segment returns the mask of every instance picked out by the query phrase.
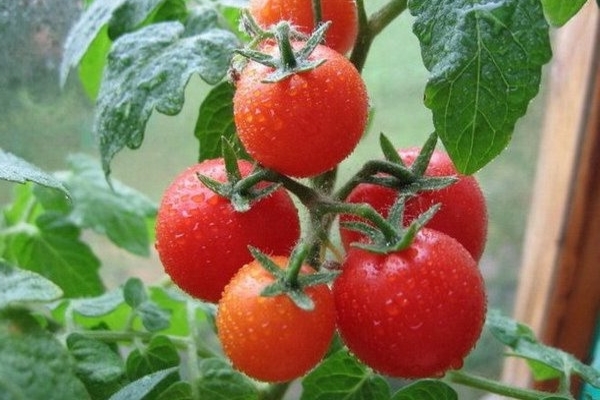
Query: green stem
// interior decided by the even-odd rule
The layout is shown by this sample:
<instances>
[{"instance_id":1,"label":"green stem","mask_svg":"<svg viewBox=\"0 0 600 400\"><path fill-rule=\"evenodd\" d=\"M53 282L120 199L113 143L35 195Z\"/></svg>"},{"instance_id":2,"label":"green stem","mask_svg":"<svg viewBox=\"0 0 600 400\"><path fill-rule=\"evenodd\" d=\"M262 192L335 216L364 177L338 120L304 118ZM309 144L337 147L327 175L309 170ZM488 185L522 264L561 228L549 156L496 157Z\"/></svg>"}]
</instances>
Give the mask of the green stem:
<instances>
[{"instance_id":1,"label":"green stem","mask_svg":"<svg viewBox=\"0 0 600 400\"><path fill-rule=\"evenodd\" d=\"M322 9L321 0L312 0L312 5L314 20L314 26L317 27L319 26L323 19L322 13Z\"/></svg>"},{"instance_id":2,"label":"green stem","mask_svg":"<svg viewBox=\"0 0 600 400\"><path fill-rule=\"evenodd\" d=\"M306 258L309 252L309 246L304 242L302 241L296 245L290 257L289 263L285 278L286 284L293 288L298 286L298 276Z\"/></svg>"},{"instance_id":3,"label":"green stem","mask_svg":"<svg viewBox=\"0 0 600 400\"><path fill-rule=\"evenodd\" d=\"M263 176L263 180L277 183L281 183L285 188L296 196L300 201L305 206L309 209L313 208L315 204L319 202L322 198L321 194L316 190L284 175L271 170L264 170L267 171Z\"/></svg>"},{"instance_id":4,"label":"green stem","mask_svg":"<svg viewBox=\"0 0 600 400\"><path fill-rule=\"evenodd\" d=\"M148 342L156 335L151 332L130 330L118 331L89 330L67 329L69 332L78 333L92 339L108 343L129 342L133 342L140 339L143 342ZM178 349L189 349L191 340L185 337L166 335L166 336ZM215 353L207 348L199 348L196 344L196 350L197 354L206 357L215 357Z\"/></svg>"},{"instance_id":5,"label":"green stem","mask_svg":"<svg viewBox=\"0 0 600 400\"><path fill-rule=\"evenodd\" d=\"M196 383L200 376L200 369L198 363L198 348L196 342L199 336L199 333L197 328L196 313L196 307L192 302L188 301L186 304L186 316L189 332L189 337L187 349L187 365L190 377L192 396L193 399L200 399L198 387Z\"/></svg>"},{"instance_id":6,"label":"green stem","mask_svg":"<svg viewBox=\"0 0 600 400\"><path fill-rule=\"evenodd\" d=\"M398 238L398 233L395 227L391 226L389 222L383 217L371 206L365 203L348 203L328 202L319 205L319 211L323 213L348 214L358 216L369 221L381 231L386 241L390 243L395 242Z\"/></svg>"},{"instance_id":7,"label":"green stem","mask_svg":"<svg viewBox=\"0 0 600 400\"><path fill-rule=\"evenodd\" d=\"M392 0L376 12L372 14L369 20L370 31L373 36L378 35L382 31L403 12L406 10L407 6L408 0Z\"/></svg>"},{"instance_id":8,"label":"green stem","mask_svg":"<svg viewBox=\"0 0 600 400\"><path fill-rule=\"evenodd\" d=\"M365 7L364 0L357 0L358 18L358 23L359 27L357 36L354 47L350 56L350 60L360 73L362 72L372 43L374 39L374 35L372 35L369 24L368 18Z\"/></svg>"},{"instance_id":9,"label":"green stem","mask_svg":"<svg viewBox=\"0 0 600 400\"><path fill-rule=\"evenodd\" d=\"M334 198L339 201L343 201L348 196L352 190L366 179L371 176L382 173L390 175L396 178L401 182L406 183L411 183L415 178L413 174L405 167L401 165L385 160L368 160L355 175L351 178L335 193Z\"/></svg>"},{"instance_id":10,"label":"green stem","mask_svg":"<svg viewBox=\"0 0 600 400\"><path fill-rule=\"evenodd\" d=\"M515 399L524 400L540 400L549 397L550 393L529 389L524 389L505 385L500 382L474 375L461 371L451 371L446 374L446 378L449 382L487 391L488 392Z\"/></svg>"},{"instance_id":11,"label":"green stem","mask_svg":"<svg viewBox=\"0 0 600 400\"><path fill-rule=\"evenodd\" d=\"M364 0L357 0L359 29L356 42L353 50L350 59L360 73L363 69L374 38L404 11L407 9L407 0L392 0L368 18L367 17L364 4Z\"/></svg>"},{"instance_id":12,"label":"green stem","mask_svg":"<svg viewBox=\"0 0 600 400\"><path fill-rule=\"evenodd\" d=\"M240 193L247 193L256 185L261 182L266 181L272 181L272 175L271 171L264 169L259 169L235 183L235 187L234 190Z\"/></svg>"},{"instance_id":13,"label":"green stem","mask_svg":"<svg viewBox=\"0 0 600 400\"><path fill-rule=\"evenodd\" d=\"M321 193L327 195L331 194L335 186L337 178L338 169L337 167L311 179L312 186L316 189Z\"/></svg>"},{"instance_id":14,"label":"green stem","mask_svg":"<svg viewBox=\"0 0 600 400\"><path fill-rule=\"evenodd\" d=\"M72 330L89 338L104 342L112 343L115 342L131 342L136 339L140 339L144 341L149 341L153 336L153 334L149 332L139 331L119 331L97 330L86 330L84 331Z\"/></svg>"},{"instance_id":15,"label":"green stem","mask_svg":"<svg viewBox=\"0 0 600 400\"><path fill-rule=\"evenodd\" d=\"M293 48L290 41L290 27L288 22L282 22L277 25L275 32L276 37L284 70L292 70L299 64L294 53Z\"/></svg>"}]
</instances>

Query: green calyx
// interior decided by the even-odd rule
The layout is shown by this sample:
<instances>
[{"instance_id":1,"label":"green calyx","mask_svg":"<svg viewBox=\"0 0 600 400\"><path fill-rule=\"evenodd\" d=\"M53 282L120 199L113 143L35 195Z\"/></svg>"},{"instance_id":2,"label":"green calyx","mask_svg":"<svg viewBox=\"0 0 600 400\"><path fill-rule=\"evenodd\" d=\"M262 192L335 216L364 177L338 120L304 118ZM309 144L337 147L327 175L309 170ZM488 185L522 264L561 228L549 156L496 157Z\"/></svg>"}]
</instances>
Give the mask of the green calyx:
<instances>
[{"instance_id":1,"label":"green calyx","mask_svg":"<svg viewBox=\"0 0 600 400\"><path fill-rule=\"evenodd\" d=\"M369 221L370 223L360 221L344 222L340 225L344 228L356 231L366 236L370 240L365 243L352 243L352 246L376 253L385 254L400 251L409 247L413 241L418 231L424 227L440 208L439 204L434 205L405 227L403 223L404 209L405 203L409 196L404 195L400 195L390 210L388 217L384 218L377 213L372 207L359 204L355 210L348 208L349 213L359 216ZM364 212L370 208L371 210Z\"/></svg>"},{"instance_id":2,"label":"green calyx","mask_svg":"<svg viewBox=\"0 0 600 400\"><path fill-rule=\"evenodd\" d=\"M266 255L259 250L250 246L249 249L254 258L275 278L275 282L264 289L260 294L265 297L273 297L281 295L287 295L301 310L310 311L314 310L314 301L305 293L305 288L332 282L339 273L339 271L321 271L310 274L301 274L300 271L309 252L309 246L304 242L300 242L296 246L289 259L289 263L286 269L282 269L276 264Z\"/></svg>"},{"instance_id":3,"label":"green calyx","mask_svg":"<svg viewBox=\"0 0 600 400\"><path fill-rule=\"evenodd\" d=\"M340 188L335 195L335 199L343 201L358 184L367 183L391 188L404 195L413 195L420 192L442 189L456 182L457 178L453 176L426 176L425 172L437 143L437 135L433 132L424 144L419 154L411 166L407 167L401 159L393 145L385 135L380 134L380 146L384 155L385 159L381 160L372 160L365 163L362 168L349 180L347 184Z\"/></svg>"},{"instance_id":4,"label":"green calyx","mask_svg":"<svg viewBox=\"0 0 600 400\"><path fill-rule=\"evenodd\" d=\"M366 163L362 169L343 187L336 194L337 201L324 206L325 212L348 214L360 217L361 221L345 222L341 224L344 228L357 231L369 238L369 243L354 243L353 246L377 253L388 253L402 250L410 246L416 234L433 216L438 210L441 205L435 205L415 219L411 224L405 227L403 223L404 210L406 201L411 197L421 192L442 189L456 182L457 178L452 176L440 177L425 176L426 170L437 143L437 135L433 132L424 144L418 156L410 167L405 165L394 146L384 134L380 135L380 146L384 155L385 160L374 160ZM387 187L398 191L398 197L386 218L379 214L374 208L367 204L346 203L342 202L356 186L362 183L367 183Z\"/></svg>"},{"instance_id":5,"label":"green calyx","mask_svg":"<svg viewBox=\"0 0 600 400\"><path fill-rule=\"evenodd\" d=\"M273 28L272 34L279 48L279 56L277 57L252 49L238 49L237 53L249 59L275 69L262 82L273 83L281 81L293 75L309 71L315 69L326 61L325 59L313 60L309 60L309 57L315 49L323 40L325 33L331 22L322 23L307 40L301 48L297 50L294 49L291 41L293 34L290 24L286 21L282 21Z\"/></svg>"},{"instance_id":6,"label":"green calyx","mask_svg":"<svg viewBox=\"0 0 600 400\"><path fill-rule=\"evenodd\" d=\"M278 183L269 184L262 188L257 188L257 184L265 181L270 172L269 171L257 168L248 176L242 177L239 169L237 156L231 144L224 138L222 142L223 155L227 176L227 182L220 182L202 174L197 175L198 179L208 188L222 197L229 199L234 209L238 212L247 212L251 207L252 203L269 196L282 186Z\"/></svg>"}]
</instances>

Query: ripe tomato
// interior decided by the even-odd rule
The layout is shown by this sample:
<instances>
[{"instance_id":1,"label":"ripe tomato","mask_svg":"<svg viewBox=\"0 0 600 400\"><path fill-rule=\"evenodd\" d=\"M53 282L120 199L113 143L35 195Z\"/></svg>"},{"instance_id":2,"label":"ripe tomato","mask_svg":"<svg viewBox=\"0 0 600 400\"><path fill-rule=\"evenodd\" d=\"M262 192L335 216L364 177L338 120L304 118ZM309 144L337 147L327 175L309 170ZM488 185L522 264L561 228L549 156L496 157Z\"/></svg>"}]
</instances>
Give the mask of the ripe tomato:
<instances>
[{"instance_id":1,"label":"ripe tomato","mask_svg":"<svg viewBox=\"0 0 600 400\"><path fill-rule=\"evenodd\" d=\"M300 236L300 227L297 211L288 193L281 189L253 204L248 212L236 212L228 199L218 195L202 184L197 177L197 172L222 182L227 179L223 159L215 159L202 162L190 167L177 176L164 193L158 212L156 227L156 248L163 266L175 284L194 297L212 302L218 302L224 287L237 270L253 258L246 246L251 245L267 253L288 254ZM248 175L252 168L251 162L239 161L238 165L242 176Z\"/></svg>"},{"instance_id":2,"label":"ripe tomato","mask_svg":"<svg viewBox=\"0 0 600 400\"><path fill-rule=\"evenodd\" d=\"M315 30L312 0L249 0L249 12L259 25L265 29L283 20L290 21L301 33L310 34ZM343 54L347 53L353 46L358 32L358 20L356 4L354 0L323 0L321 4L323 21L332 21L325 38L325 45Z\"/></svg>"},{"instance_id":3,"label":"ripe tomato","mask_svg":"<svg viewBox=\"0 0 600 400\"><path fill-rule=\"evenodd\" d=\"M484 249L487 235L487 209L485 199L477 181L473 176L459 176L457 182L441 190L421 192L416 196L408 200L405 207L405 225L435 204L440 203L441 208L428 223L427 227L447 234L458 240L471 254L476 261L480 259ZM370 184L361 184L355 188L347 198L346 202L359 203L368 203L385 216L390 208L397 198L398 193L392 189ZM440 150L436 150L432 156L425 175L430 176L442 176L459 175L448 155ZM361 234L347 229L341 229L341 236L344 247L348 250L352 242L361 241ZM414 148L399 150L399 154L406 165L411 165L418 155L420 149ZM350 221L356 218L344 214L339 221Z\"/></svg>"},{"instance_id":4,"label":"ripe tomato","mask_svg":"<svg viewBox=\"0 0 600 400\"><path fill-rule=\"evenodd\" d=\"M351 351L363 362L379 372L396 377L411 378L434 377L442 375L446 370L460 368L464 358L474 346L482 331L486 310L486 298L483 280L475 262L467 251L454 239L440 232L424 228L417 234L413 243L405 250L388 254L378 254L355 248L351 250L342 266L342 272L334 282L333 289L337 313L337 324L341 337Z\"/></svg>"},{"instance_id":5,"label":"ripe tomato","mask_svg":"<svg viewBox=\"0 0 600 400\"><path fill-rule=\"evenodd\" d=\"M329 288L326 284L307 287L304 292L313 300L315 306L312 311L305 311L296 306L287 295L281 294L274 297L264 297L260 295L263 289L274 282L274 277L255 260L242 267L226 287L219 303L216 321L218 334L225 353L230 359L235 367L249 376L262 381L275 382L287 381L300 377L317 365L324 356L334 335L335 327L335 310L333 297ZM283 269L288 263L288 257L275 256L271 259ZM304 266L301 273L311 273L311 268Z\"/></svg>"},{"instance_id":6,"label":"ripe tomato","mask_svg":"<svg viewBox=\"0 0 600 400\"><path fill-rule=\"evenodd\" d=\"M233 101L235 122L239 137L249 154L265 166L284 174L299 177L314 176L332 169L352 152L360 139L366 126L368 110L368 99L365 85L359 73L344 56L324 46L318 46L308 60L326 59L326 62L312 70L296 74L276 83L262 82L274 69L252 61L241 71ZM267 44L261 49L268 54L275 55L280 52L275 45Z\"/></svg>"}]
</instances>

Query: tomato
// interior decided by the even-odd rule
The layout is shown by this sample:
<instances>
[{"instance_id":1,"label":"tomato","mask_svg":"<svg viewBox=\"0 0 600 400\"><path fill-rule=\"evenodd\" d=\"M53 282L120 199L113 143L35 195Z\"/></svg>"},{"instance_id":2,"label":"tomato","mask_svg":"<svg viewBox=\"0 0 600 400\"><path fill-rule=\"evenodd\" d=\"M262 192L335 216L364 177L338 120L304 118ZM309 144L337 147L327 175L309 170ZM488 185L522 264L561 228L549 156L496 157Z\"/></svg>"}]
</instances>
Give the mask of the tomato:
<instances>
[{"instance_id":1,"label":"tomato","mask_svg":"<svg viewBox=\"0 0 600 400\"><path fill-rule=\"evenodd\" d=\"M459 175L447 153L437 149L432 156L425 175L430 176L446 176L455 175L459 180L450 186L440 190L421 192L415 197L408 200L405 207L405 225L435 204L440 203L442 207L428 223L427 227L443 232L457 239L471 254L476 261L480 259L484 250L487 236L487 208L485 198L476 179L472 176ZM360 184L351 192L345 201L353 203L369 203L380 213L387 215L389 209L397 198L398 194L395 190L371 184ZM344 247L348 250L351 243L362 240L361 235L357 232L341 228L341 236ZM402 159L408 166L413 163L419 152L417 148L399 150ZM339 221L349 221L356 218L347 215L341 217Z\"/></svg>"},{"instance_id":2,"label":"tomato","mask_svg":"<svg viewBox=\"0 0 600 400\"><path fill-rule=\"evenodd\" d=\"M396 377L408 378L439 377L447 370L461 368L464 358L474 346L481 333L486 313L486 297L483 279L473 258L456 240L440 232L424 228L417 234L413 243L405 250L388 254L378 254L355 248L348 253L340 274L333 284L333 291L337 313L337 324L341 337L349 349L363 362L381 373Z\"/></svg>"},{"instance_id":3,"label":"tomato","mask_svg":"<svg viewBox=\"0 0 600 400\"><path fill-rule=\"evenodd\" d=\"M251 15L259 25L265 29L283 20L289 21L301 32L308 35L312 33L315 29L312 0L250 0L248 8ZM356 3L352 0L322 0L321 4L323 21L332 21L325 38L325 45L345 55L353 46L358 32L358 20Z\"/></svg>"},{"instance_id":4,"label":"tomato","mask_svg":"<svg viewBox=\"0 0 600 400\"><path fill-rule=\"evenodd\" d=\"M222 183L227 179L223 159L215 159L202 162L190 167L177 176L164 193L157 215L155 247L166 272L179 287L194 297L212 302L218 302L224 287L238 269L253 259L247 247L251 245L267 253L289 254L300 235L299 218L295 206L287 192L282 189L254 203L248 212L236 212L227 198L219 196L202 184L197 177L198 172ZM238 161L242 176L248 175L253 165L246 161Z\"/></svg>"},{"instance_id":5,"label":"tomato","mask_svg":"<svg viewBox=\"0 0 600 400\"><path fill-rule=\"evenodd\" d=\"M216 320L218 335L224 351L235 367L254 379L271 382L289 381L302 376L319 363L327 351L335 331L335 310L333 297L329 288L325 283L306 288L305 293L314 301L314 309L310 311L301 310L285 293L272 297L264 297L260 295L263 289L274 282L274 277L257 262L253 261L242 268L226 287L219 303ZM272 256L272 260L282 269L288 264L288 257ZM313 271L304 265L300 273L305 274Z\"/></svg>"},{"instance_id":6,"label":"tomato","mask_svg":"<svg viewBox=\"0 0 600 400\"><path fill-rule=\"evenodd\" d=\"M318 46L308 60L326 59L325 63L309 71L296 74L276 83L262 82L274 69L252 61L241 71L233 101L235 122L239 137L249 154L263 165L284 174L297 177L314 176L332 169L352 152L365 130L369 106L365 84L357 70L344 56L324 46ZM266 44L262 49L267 54L275 55L279 53L277 46Z\"/></svg>"}]
</instances>

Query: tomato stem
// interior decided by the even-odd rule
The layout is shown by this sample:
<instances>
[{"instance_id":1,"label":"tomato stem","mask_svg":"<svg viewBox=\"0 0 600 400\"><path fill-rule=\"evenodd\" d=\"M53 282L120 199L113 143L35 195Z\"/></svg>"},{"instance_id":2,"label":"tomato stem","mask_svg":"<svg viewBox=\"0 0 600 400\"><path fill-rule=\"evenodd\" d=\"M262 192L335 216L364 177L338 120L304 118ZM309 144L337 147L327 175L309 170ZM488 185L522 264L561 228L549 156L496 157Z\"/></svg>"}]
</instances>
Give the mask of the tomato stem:
<instances>
[{"instance_id":1,"label":"tomato stem","mask_svg":"<svg viewBox=\"0 0 600 400\"><path fill-rule=\"evenodd\" d=\"M293 288L299 288L298 280L298 276L306 258L309 252L309 247L304 241L300 241L295 247L290 257L288 266L285 277L285 283L288 287Z\"/></svg>"},{"instance_id":2,"label":"tomato stem","mask_svg":"<svg viewBox=\"0 0 600 400\"><path fill-rule=\"evenodd\" d=\"M289 23L286 22L278 24L275 30L275 35L280 52L281 60L284 70L293 70L298 64L297 59L290 41L290 27Z\"/></svg>"},{"instance_id":3,"label":"tomato stem","mask_svg":"<svg viewBox=\"0 0 600 400\"><path fill-rule=\"evenodd\" d=\"M387 243L393 243L398 241L399 234L395 226L393 226L371 206L365 203L349 203L327 202L319 205L319 212L326 213L345 214L356 215L369 221L380 230L384 238Z\"/></svg>"},{"instance_id":4,"label":"tomato stem","mask_svg":"<svg viewBox=\"0 0 600 400\"><path fill-rule=\"evenodd\" d=\"M317 27L321 24L323 18L322 15L322 7L321 0L312 0L312 4L314 19L314 26Z\"/></svg>"},{"instance_id":5,"label":"tomato stem","mask_svg":"<svg viewBox=\"0 0 600 400\"><path fill-rule=\"evenodd\" d=\"M541 400L549 397L549 393L530 389L524 389L506 385L494 380L478 376L461 371L449 371L444 378L450 382L483 390L492 393L498 394L503 396L521 400Z\"/></svg>"},{"instance_id":6,"label":"tomato stem","mask_svg":"<svg viewBox=\"0 0 600 400\"><path fill-rule=\"evenodd\" d=\"M336 200L344 200L356 186L366 181L370 177L383 173L391 176L395 178L400 182L408 184L416 179L409 169L402 165L386 160L368 160L355 175L351 178L333 195Z\"/></svg>"},{"instance_id":7,"label":"tomato stem","mask_svg":"<svg viewBox=\"0 0 600 400\"><path fill-rule=\"evenodd\" d=\"M359 72L363 70L370 48L375 37L407 8L407 0L392 0L369 17L367 17L364 0L357 0L359 29L355 45L350 57L350 60L355 66Z\"/></svg>"}]
</instances>

